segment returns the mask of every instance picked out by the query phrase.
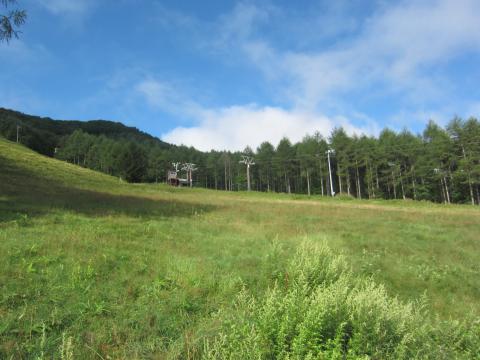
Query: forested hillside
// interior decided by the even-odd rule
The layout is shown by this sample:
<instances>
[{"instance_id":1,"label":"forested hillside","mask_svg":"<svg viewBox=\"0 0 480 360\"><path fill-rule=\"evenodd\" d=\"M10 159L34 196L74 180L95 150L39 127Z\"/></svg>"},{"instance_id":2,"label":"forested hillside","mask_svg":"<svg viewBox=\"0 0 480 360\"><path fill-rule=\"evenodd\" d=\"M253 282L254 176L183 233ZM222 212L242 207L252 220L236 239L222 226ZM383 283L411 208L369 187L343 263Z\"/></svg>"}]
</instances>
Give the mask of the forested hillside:
<instances>
[{"instance_id":1,"label":"forested hillside","mask_svg":"<svg viewBox=\"0 0 480 360\"><path fill-rule=\"evenodd\" d=\"M334 193L361 198L410 199L452 203L480 204L480 122L474 118L466 120L455 118L444 129L431 120L420 136L405 130L399 133L386 129L381 132L378 138L366 136L350 136L341 128L336 128L327 139L319 134L307 135L301 142L293 144L286 137L277 144L264 142L255 151L247 147L243 152L214 151L201 152L191 147L169 145L134 128L129 128L119 123L104 121L58 121L30 116L7 110L0 110L0 134L12 140L16 139L16 124L21 125L20 142L37 151L86 167L121 177L131 182L162 182L174 162L195 163L198 170L193 173L194 186L227 190L246 190L246 166L240 162L243 154L253 157L255 163L250 170L252 189L259 191L268 191L330 195L332 187ZM330 148L330 153L331 185L327 152Z\"/></svg>"},{"instance_id":2,"label":"forested hillside","mask_svg":"<svg viewBox=\"0 0 480 360\"><path fill-rule=\"evenodd\" d=\"M0 108L0 134L10 140L15 141L17 134L17 126L19 126L19 136L22 143L27 146L42 154L50 156L54 155L55 148L59 146L63 137L70 135L76 130L80 130L86 133L94 135L103 135L109 138L117 140L125 140L144 143L153 146L153 145L165 148L169 147L170 145L156 138L133 127L128 127L118 122L102 120L83 121L67 120L57 120L24 114L16 111Z\"/></svg>"}]
</instances>

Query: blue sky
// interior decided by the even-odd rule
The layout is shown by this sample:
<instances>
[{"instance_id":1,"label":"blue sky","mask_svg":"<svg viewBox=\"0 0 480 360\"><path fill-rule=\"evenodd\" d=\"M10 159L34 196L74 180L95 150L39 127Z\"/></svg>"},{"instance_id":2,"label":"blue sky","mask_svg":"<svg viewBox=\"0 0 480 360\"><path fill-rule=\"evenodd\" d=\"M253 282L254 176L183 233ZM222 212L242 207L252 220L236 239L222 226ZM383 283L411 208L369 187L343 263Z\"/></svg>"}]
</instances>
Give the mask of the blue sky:
<instances>
[{"instance_id":1,"label":"blue sky","mask_svg":"<svg viewBox=\"0 0 480 360\"><path fill-rule=\"evenodd\" d=\"M254 147L266 139L275 144L285 135L297 142L307 133L318 131L327 136L334 126L343 126L350 133L377 134L384 126L399 130L405 127L415 132L421 131L430 118L444 125L454 115L480 117L480 0L425 0L405 1L367 0L305 1L254 1L43 0L19 0L19 6L27 9L29 17L20 39L0 46L0 106L28 113L60 119L108 119L134 126L172 143L191 145L203 150L216 149L242 150L247 144Z\"/></svg>"}]
</instances>

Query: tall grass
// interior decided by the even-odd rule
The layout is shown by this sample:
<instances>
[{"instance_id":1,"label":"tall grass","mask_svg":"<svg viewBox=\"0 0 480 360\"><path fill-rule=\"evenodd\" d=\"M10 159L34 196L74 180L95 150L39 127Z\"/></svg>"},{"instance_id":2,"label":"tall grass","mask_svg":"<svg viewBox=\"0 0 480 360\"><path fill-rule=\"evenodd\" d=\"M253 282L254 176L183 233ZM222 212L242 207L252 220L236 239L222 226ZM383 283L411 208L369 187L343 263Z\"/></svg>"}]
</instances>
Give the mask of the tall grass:
<instances>
[{"instance_id":1,"label":"tall grass","mask_svg":"<svg viewBox=\"0 0 480 360\"><path fill-rule=\"evenodd\" d=\"M237 297L233 311L229 308L219 311L215 318L221 329L217 335L204 342L202 359L299 359L471 359L480 357L480 326L478 322L462 323L454 322L441 324L427 316L423 302L402 302L388 295L384 287L367 278L362 278L353 274L344 257L335 255L326 245L317 246L307 242L300 249L284 271L283 276L261 297L257 299L244 290Z\"/></svg>"},{"instance_id":2,"label":"tall grass","mask_svg":"<svg viewBox=\"0 0 480 360\"><path fill-rule=\"evenodd\" d=\"M327 288L347 279L370 277L404 302L428 295L425 312L444 321L428 320L428 326L437 329L429 334L450 349L474 349L477 324L453 324L450 318L461 320L480 313L480 209L469 206L444 206L417 202L353 201L274 194L217 192L198 189L179 189L162 185L126 184L112 177L39 155L19 145L0 139L0 359L52 359L73 357L77 359L135 359L164 358L195 359L214 351L219 335L229 336L223 325L227 315L211 316L220 309L227 313L242 287L244 296L257 307L263 304L266 289L270 288L273 311L283 296L297 302L302 311L284 310L287 317L300 316L296 321L285 321L274 343L262 343L264 348L285 342L295 351L308 334L296 335L295 328L310 308L289 292L303 277L309 294L318 287L315 278L331 279L320 287ZM331 262L329 256L291 257L305 236L313 242L326 241L336 254L341 251L346 255ZM255 325L258 337L260 330L251 313L242 324ZM257 348L244 343L245 351ZM338 333L335 325L331 333ZM275 335L275 327L268 332ZM414 304L415 311L422 311Z\"/></svg>"}]
</instances>

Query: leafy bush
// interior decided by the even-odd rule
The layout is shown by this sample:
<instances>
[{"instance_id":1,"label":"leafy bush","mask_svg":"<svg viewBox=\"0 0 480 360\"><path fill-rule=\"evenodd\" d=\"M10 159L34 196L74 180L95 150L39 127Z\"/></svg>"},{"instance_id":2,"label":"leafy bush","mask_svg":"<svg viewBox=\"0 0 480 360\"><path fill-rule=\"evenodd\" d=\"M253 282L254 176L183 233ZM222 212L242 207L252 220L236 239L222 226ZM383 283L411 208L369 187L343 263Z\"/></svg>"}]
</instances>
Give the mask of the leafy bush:
<instances>
[{"instance_id":1,"label":"leafy bush","mask_svg":"<svg viewBox=\"0 0 480 360\"><path fill-rule=\"evenodd\" d=\"M333 254L329 248L305 243L285 270L285 281L279 281L258 301L244 289L237 297L233 311L224 309L217 314L215 321L221 324L221 330L214 338L204 341L203 359L384 359L434 359L475 358L480 352L480 327L478 323L467 324L434 322L426 317L423 303L403 303L397 299L389 297L383 286L375 284L372 280L356 277L350 270L344 258Z\"/></svg>"}]
</instances>

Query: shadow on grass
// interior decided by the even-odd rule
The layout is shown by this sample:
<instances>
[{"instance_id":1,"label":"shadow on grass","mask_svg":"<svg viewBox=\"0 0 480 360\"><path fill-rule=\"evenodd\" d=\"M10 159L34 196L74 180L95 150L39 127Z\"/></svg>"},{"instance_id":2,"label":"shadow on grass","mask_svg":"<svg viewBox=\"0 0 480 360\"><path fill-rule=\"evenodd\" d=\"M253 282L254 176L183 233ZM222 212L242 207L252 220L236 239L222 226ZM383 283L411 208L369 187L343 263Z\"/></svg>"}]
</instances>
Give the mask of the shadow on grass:
<instances>
[{"instance_id":1,"label":"shadow on grass","mask_svg":"<svg viewBox=\"0 0 480 360\"><path fill-rule=\"evenodd\" d=\"M162 217L186 217L193 216L214 210L216 206L168 200L157 200L140 196L116 194L100 191L81 189L71 187L52 179L39 176L32 171L16 165L13 161L0 157L0 223L13 220L21 221L27 218L41 216L60 210L71 211L94 217L98 216L123 215L147 219Z\"/></svg>"}]
</instances>

